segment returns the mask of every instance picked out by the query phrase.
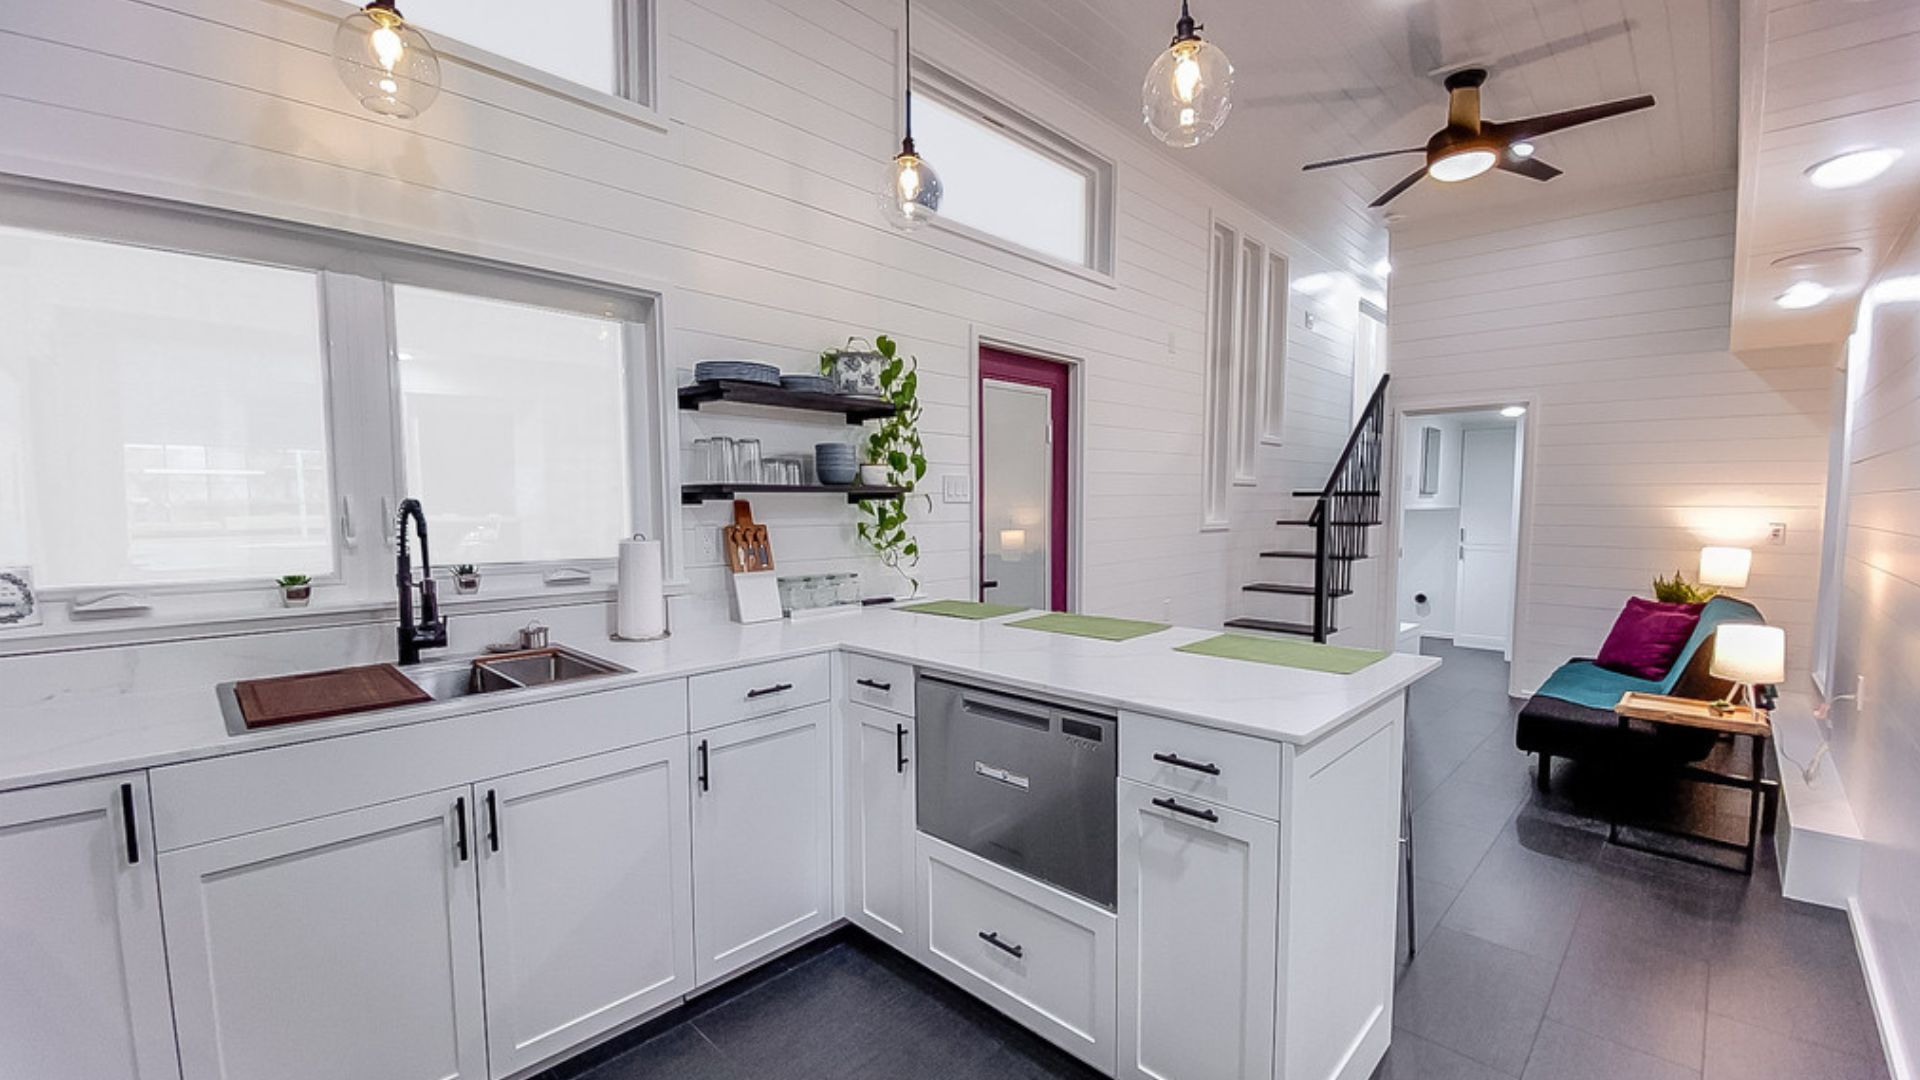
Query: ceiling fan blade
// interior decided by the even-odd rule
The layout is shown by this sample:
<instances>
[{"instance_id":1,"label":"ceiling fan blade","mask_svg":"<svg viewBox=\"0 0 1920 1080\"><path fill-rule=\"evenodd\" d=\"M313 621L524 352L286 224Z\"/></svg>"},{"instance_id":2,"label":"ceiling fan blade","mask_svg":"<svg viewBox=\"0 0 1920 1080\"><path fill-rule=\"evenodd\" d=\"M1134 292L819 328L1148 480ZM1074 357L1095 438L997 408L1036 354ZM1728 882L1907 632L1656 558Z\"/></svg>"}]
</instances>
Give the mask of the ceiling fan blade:
<instances>
[{"instance_id":1,"label":"ceiling fan blade","mask_svg":"<svg viewBox=\"0 0 1920 1080\"><path fill-rule=\"evenodd\" d=\"M1412 153L1425 153L1425 147L1411 148L1374 152L1310 163L1302 167L1303 172Z\"/></svg>"},{"instance_id":2,"label":"ceiling fan blade","mask_svg":"<svg viewBox=\"0 0 1920 1080\"><path fill-rule=\"evenodd\" d=\"M1656 104L1653 95L1641 95L1635 97L1494 124L1500 136L1508 141L1525 140L1577 126L1649 108Z\"/></svg>"},{"instance_id":3,"label":"ceiling fan blade","mask_svg":"<svg viewBox=\"0 0 1920 1080\"><path fill-rule=\"evenodd\" d=\"M1403 193L1426 175L1426 169L1422 167L1409 175L1389 189L1369 204L1371 208L1380 208Z\"/></svg>"},{"instance_id":4,"label":"ceiling fan blade","mask_svg":"<svg viewBox=\"0 0 1920 1080\"><path fill-rule=\"evenodd\" d=\"M1529 157L1521 158L1508 154L1503 156L1497 167L1501 170L1530 178L1539 181L1549 181L1562 174L1561 170L1536 158Z\"/></svg>"}]
</instances>

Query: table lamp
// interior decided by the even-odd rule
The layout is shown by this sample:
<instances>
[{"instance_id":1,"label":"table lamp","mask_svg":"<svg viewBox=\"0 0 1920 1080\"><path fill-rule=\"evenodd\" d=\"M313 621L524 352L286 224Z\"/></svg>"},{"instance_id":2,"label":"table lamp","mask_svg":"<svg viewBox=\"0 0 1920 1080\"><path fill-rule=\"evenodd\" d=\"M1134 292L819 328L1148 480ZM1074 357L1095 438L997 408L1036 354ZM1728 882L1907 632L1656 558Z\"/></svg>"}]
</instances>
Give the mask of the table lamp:
<instances>
[{"instance_id":1,"label":"table lamp","mask_svg":"<svg viewBox=\"0 0 1920 1080\"><path fill-rule=\"evenodd\" d=\"M1709 546L1701 548L1698 577L1700 584L1720 588L1742 589L1748 585L1751 567L1752 551L1746 548L1719 546Z\"/></svg>"},{"instance_id":2,"label":"table lamp","mask_svg":"<svg viewBox=\"0 0 1920 1080\"><path fill-rule=\"evenodd\" d=\"M1785 680L1785 631L1779 627L1748 623L1727 623L1719 626L1714 634L1714 649L1709 668L1711 676L1735 683L1737 689L1731 705L1737 705L1743 692L1749 707L1757 709L1753 687L1759 684L1776 684Z\"/></svg>"}]
</instances>

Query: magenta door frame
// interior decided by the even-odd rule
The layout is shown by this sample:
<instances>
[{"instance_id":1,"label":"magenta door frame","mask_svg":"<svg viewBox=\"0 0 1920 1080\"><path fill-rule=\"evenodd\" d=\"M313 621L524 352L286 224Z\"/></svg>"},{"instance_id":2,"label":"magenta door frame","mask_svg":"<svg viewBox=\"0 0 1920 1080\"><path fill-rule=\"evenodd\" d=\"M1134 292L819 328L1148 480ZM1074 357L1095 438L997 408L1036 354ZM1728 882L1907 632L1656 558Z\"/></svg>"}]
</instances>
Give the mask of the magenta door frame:
<instances>
[{"instance_id":1,"label":"magenta door frame","mask_svg":"<svg viewBox=\"0 0 1920 1080\"><path fill-rule=\"evenodd\" d=\"M1071 370L1066 364L1015 353L982 344L979 349L979 379L982 384L990 380L1048 389L1053 436L1050 447L1052 472L1050 516L1049 593L1052 610L1067 611L1069 579L1070 480L1069 433ZM977 409L976 435L980 446L980 471L975 515L979 552L976 581L985 581L985 554L984 503L985 499L984 406ZM983 402L983 392L977 394L976 402Z\"/></svg>"}]
</instances>

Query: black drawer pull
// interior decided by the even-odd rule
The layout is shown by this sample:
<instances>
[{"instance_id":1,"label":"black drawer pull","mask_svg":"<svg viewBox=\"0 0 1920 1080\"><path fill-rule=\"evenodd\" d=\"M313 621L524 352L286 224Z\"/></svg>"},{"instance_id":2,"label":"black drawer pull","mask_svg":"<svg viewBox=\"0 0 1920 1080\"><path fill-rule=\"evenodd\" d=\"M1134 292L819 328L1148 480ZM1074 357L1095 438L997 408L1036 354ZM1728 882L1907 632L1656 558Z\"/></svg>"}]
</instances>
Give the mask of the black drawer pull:
<instances>
[{"instance_id":1,"label":"black drawer pull","mask_svg":"<svg viewBox=\"0 0 1920 1080\"><path fill-rule=\"evenodd\" d=\"M884 682L868 678L862 678L857 680L857 685L871 689L883 693L890 693L893 685L889 682Z\"/></svg>"},{"instance_id":2,"label":"black drawer pull","mask_svg":"<svg viewBox=\"0 0 1920 1080\"><path fill-rule=\"evenodd\" d=\"M490 788L486 795L486 804L488 816L488 841L490 851L497 853L500 849L500 834L499 815L496 792Z\"/></svg>"},{"instance_id":3,"label":"black drawer pull","mask_svg":"<svg viewBox=\"0 0 1920 1080\"><path fill-rule=\"evenodd\" d=\"M791 691L794 687L789 683L778 683L771 686L750 690L746 694L747 699L751 700L765 696Z\"/></svg>"},{"instance_id":4,"label":"black drawer pull","mask_svg":"<svg viewBox=\"0 0 1920 1080\"><path fill-rule=\"evenodd\" d=\"M459 862L466 862L469 858L469 844L466 801L465 797L461 796L456 799L454 810L457 821L457 829L455 849Z\"/></svg>"},{"instance_id":5,"label":"black drawer pull","mask_svg":"<svg viewBox=\"0 0 1920 1080\"><path fill-rule=\"evenodd\" d=\"M909 762L905 748L908 729L904 724L896 724L896 773L904 773Z\"/></svg>"},{"instance_id":6,"label":"black drawer pull","mask_svg":"<svg viewBox=\"0 0 1920 1080\"><path fill-rule=\"evenodd\" d=\"M697 782L701 792L710 791L709 768L709 745L707 740L703 739L697 746L698 765Z\"/></svg>"},{"instance_id":7,"label":"black drawer pull","mask_svg":"<svg viewBox=\"0 0 1920 1080\"><path fill-rule=\"evenodd\" d=\"M1182 804L1172 798L1153 798L1152 803L1156 806L1177 813L1193 817L1211 823L1218 823L1219 817L1212 809L1190 807Z\"/></svg>"},{"instance_id":8,"label":"black drawer pull","mask_svg":"<svg viewBox=\"0 0 1920 1080\"><path fill-rule=\"evenodd\" d=\"M1221 770L1217 764L1189 760L1173 753L1162 752L1152 754L1153 760L1177 767L1215 776L1221 775Z\"/></svg>"},{"instance_id":9,"label":"black drawer pull","mask_svg":"<svg viewBox=\"0 0 1920 1080\"><path fill-rule=\"evenodd\" d=\"M141 860L133 785L129 783L123 783L120 787L121 803L127 860L130 865L137 865Z\"/></svg>"},{"instance_id":10,"label":"black drawer pull","mask_svg":"<svg viewBox=\"0 0 1920 1080\"><path fill-rule=\"evenodd\" d=\"M980 939L1016 958L1024 958L1024 947L1001 940L997 932L981 931L978 935Z\"/></svg>"}]
</instances>

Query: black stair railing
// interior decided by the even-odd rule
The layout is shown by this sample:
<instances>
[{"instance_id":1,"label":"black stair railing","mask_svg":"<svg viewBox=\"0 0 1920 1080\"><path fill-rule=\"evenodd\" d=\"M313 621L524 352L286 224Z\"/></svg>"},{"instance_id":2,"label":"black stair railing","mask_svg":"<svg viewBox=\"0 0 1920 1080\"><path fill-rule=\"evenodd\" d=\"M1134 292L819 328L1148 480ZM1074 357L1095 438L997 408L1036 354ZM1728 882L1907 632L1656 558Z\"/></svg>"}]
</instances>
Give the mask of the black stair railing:
<instances>
[{"instance_id":1,"label":"black stair railing","mask_svg":"<svg viewBox=\"0 0 1920 1080\"><path fill-rule=\"evenodd\" d=\"M1308 519L1315 533L1315 565L1312 628L1315 642L1325 643L1332 630L1332 596L1350 591L1354 563L1367 555L1369 527L1381 521L1383 459L1386 394L1390 376L1383 376L1371 395Z\"/></svg>"}]
</instances>

